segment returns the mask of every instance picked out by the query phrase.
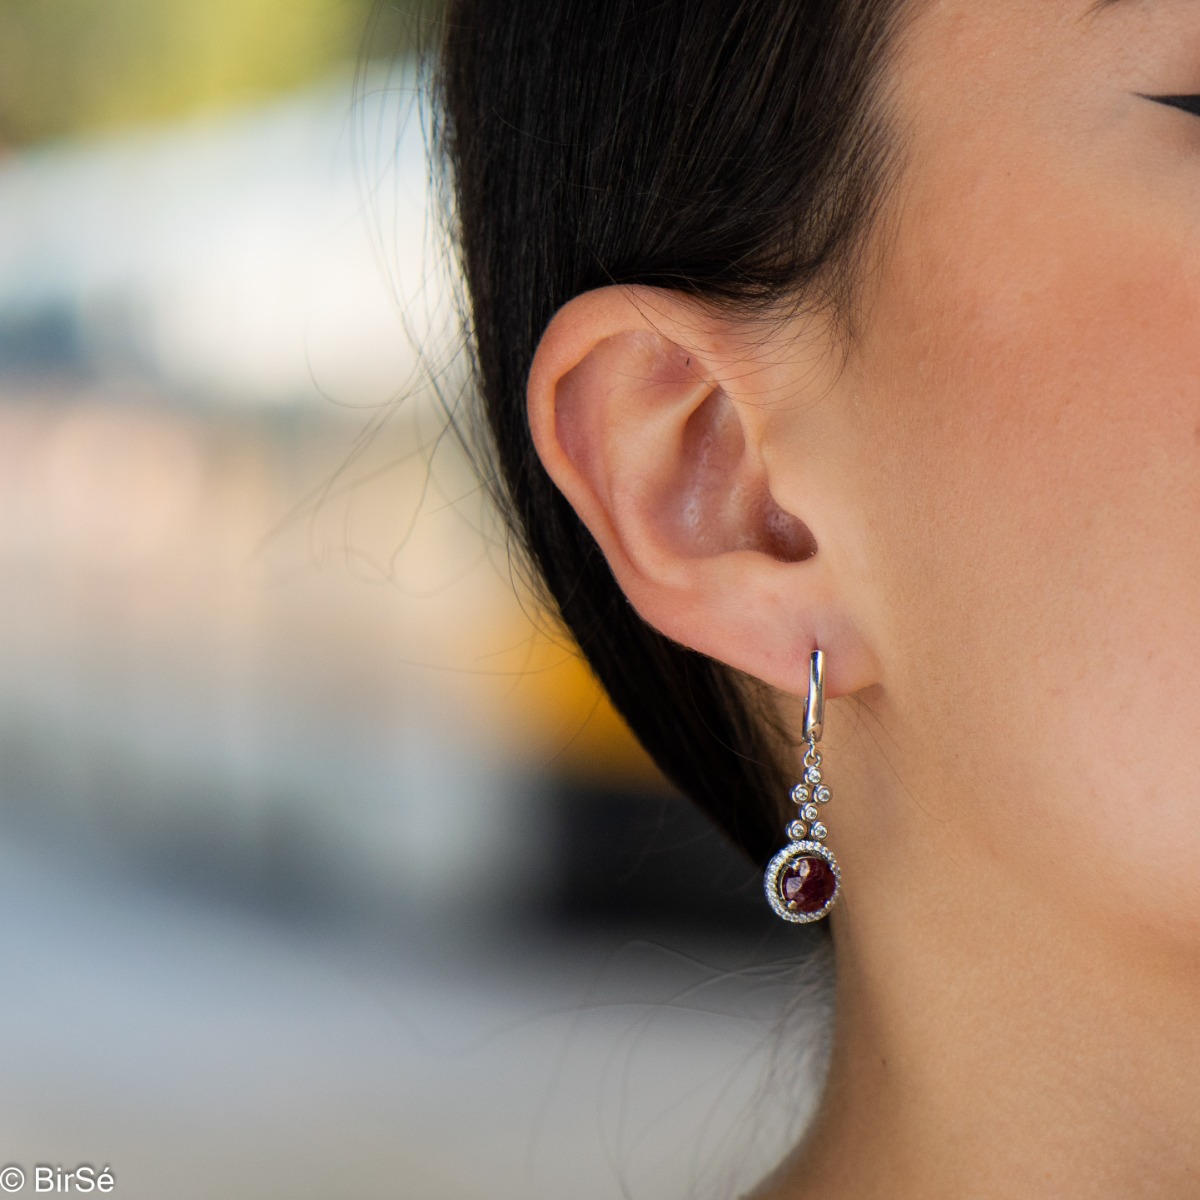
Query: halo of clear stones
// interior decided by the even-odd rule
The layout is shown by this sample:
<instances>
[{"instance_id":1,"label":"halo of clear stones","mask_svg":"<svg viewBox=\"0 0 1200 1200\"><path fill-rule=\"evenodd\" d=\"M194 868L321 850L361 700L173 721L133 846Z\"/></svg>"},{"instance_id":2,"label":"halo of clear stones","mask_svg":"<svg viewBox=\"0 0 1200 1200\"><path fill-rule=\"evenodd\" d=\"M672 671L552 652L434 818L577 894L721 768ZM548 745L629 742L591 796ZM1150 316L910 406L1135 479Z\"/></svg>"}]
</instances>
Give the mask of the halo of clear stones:
<instances>
[{"instance_id":1,"label":"halo of clear stones","mask_svg":"<svg viewBox=\"0 0 1200 1200\"><path fill-rule=\"evenodd\" d=\"M786 921L794 923L812 923L826 916L840 893L840 869L832 852L819 841L803 840L793 842L782 848L769 862L764 879L765 892L769 903L776 914ZM835 884L833 892L821 909L810 912L802 912L789 909L780 894L779 881L781 874L796 860L805 857L820 857L827 862L834 876Z\"/></svg>"},{"instance_id":2,"label":"halo of clear stones","mask_svg":"<svg viewBox=\"0 0 1200 1200\"><path fill-rule=\"evenodd\" d=\"M811 655L808 704L805 711L804 732L807 748L803 756L803 776L789 792L799 811L785 829L790 842L775 854L768 864L764 877L765 892L772 910L782 919L792 923L805 924L820 920L828 913L840 892L841 874L834 855L822 842L829 831L819 819L818 805L829 803L831 790L823 785L822 760L817 744L821 737L822 685L823 658L819 651ZM820 901L825 896L819 908L805 912L800 906ZM813 870L812 860L820 860L826 870ZM784 889L789 889L793 898L788 899Z\"/></svg>"}]
</instances>

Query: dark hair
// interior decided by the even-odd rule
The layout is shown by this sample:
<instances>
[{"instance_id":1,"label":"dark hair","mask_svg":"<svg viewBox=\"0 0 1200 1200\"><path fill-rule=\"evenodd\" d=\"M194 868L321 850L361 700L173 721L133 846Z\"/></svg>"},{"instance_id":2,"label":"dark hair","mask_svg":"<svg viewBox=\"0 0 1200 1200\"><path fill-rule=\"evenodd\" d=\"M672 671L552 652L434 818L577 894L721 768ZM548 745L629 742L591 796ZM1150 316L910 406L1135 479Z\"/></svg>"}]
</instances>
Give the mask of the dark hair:
<instances>
[{"instance_id":1,"label":"dark hair","mask_svg":"<svg viewBox=\"0 0 1200 1200\"><path fill-rule=\"evenodd\" d=\"M890 172L892 139L884 136L879 83L900 0L450 0L443 29L435 129L470 306L469 339L502 510L562 619L617 708L667 777L700 805L736 844L761 863L778 847L786 786L778 737L746 682L725 666L670 641L645 623L623 596L595 542L541 466L526 422L525 389L535 349L554 312L579 293L613 283L661 286L743 313L775 314L782 304L820 304L846 316L865 241Z\"/></svg>"}]
</instances>

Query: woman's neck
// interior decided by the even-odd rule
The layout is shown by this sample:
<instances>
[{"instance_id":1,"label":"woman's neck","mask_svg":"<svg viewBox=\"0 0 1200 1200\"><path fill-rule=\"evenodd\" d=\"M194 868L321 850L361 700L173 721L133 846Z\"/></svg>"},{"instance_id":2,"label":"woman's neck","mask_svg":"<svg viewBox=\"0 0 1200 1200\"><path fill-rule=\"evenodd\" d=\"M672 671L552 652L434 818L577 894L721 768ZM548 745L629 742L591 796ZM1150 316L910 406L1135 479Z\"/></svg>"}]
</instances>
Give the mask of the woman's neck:
<instances>
[{"instance_id":1,"label":"woman's neck","mask_svg":"<svg viewBox=\"0 0 1200 1200\"><path fill-rule=\"evenodd\" d=\"M870 948L854 943L857 911L835 927L838 979L837 1018L830 1072L822 1106L802 1146L756 1196L773 1200L884 1200L956 1200L1027 1195L1054 1197L1189 1198L1200 1194L1200 958L1171 954L1150 939L1121 946L1107 928L1083 932L1045 912L1012 919L1009 904L979 903L975 910L894 917L873 931Z\"/></svg>"}]
</instances>

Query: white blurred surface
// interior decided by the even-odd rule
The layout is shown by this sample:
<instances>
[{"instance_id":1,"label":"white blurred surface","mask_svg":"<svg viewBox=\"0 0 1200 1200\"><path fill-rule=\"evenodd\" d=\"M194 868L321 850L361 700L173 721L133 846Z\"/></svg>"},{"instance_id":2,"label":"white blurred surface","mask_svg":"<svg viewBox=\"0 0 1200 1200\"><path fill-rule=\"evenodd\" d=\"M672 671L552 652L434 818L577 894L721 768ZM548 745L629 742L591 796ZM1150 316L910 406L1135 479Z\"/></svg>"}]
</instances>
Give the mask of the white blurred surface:
<instances>
[{"instance_id":1,"label":"white blurred surface","mask_svg":"<svg viewBox=\"0 0 1200 1200\"><path fill-rule=\"evenodd\" d=\"M418 356L445 328L443 260L428 222L425 149L411 70L392 73L375 72L358 95L346 77L250 111L202 117L178 125L20 151L0 160L0 321L54 314L74 328L90 366L106 371L145 373L167 391L211 404L289 403L382 404L410 382Z\"/></svg>"},{"instance_id":2,"label":"white blurred surface","mask_svg":"<svg viewBox=\"0 0 1200 1200\"><path fill-rule=\"evenodd\" d=\"M535 943L486 945L465 929L424 942L292 927L114 879L69 856L53 861L9 844L0 846L0 952L6 965L0 988L1 1157L30 1169L37 1162L112 1168L119 1196L148 1200L222 1196L234 1200L501 1200L729 1197L765 1173L799 1127L811 1096L812 1050L823 1038L824 1002L818 990L805 1018L779 1024L785 1006L799 994L802 972L758 968L717 968L644 944Z\"/></svg>"}]
</instances>

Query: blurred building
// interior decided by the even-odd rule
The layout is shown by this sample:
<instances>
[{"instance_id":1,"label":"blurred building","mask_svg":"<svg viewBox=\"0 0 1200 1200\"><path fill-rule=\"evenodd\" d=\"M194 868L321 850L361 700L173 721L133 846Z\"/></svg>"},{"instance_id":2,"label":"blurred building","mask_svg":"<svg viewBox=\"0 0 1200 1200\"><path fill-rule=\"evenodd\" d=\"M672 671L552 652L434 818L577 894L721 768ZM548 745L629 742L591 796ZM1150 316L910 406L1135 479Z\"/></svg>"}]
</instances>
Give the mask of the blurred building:
<instances>
[{"instance_id":1,"label":"blurred building","mask_svg":"<svg viewBox=\"0 0 1200 1200\"><path fill-rule=\"evenodd\" d=\"M71 805L71 823L163 835L177 822L193 848L199 825L217 842L312 837L355 842L386 878L424 888L469 828L499 845L532 846L508 794L530 791L530 775L613 770L619 777L652 778L577 663L516 591L502 543L443 408L463 387L452 371L454 339L425 197L425 149L410 76L380 76L357 99L345 79L253 111L12 155L0 168L0 444L5 457L0 552L11 611L3 689L10 765L24 772L19 793ZM389 147L389 184L373 193L369 157L381 143ZM431 774L440 779L438 803L425 806Z\"/></svg>"}]
</instances>

